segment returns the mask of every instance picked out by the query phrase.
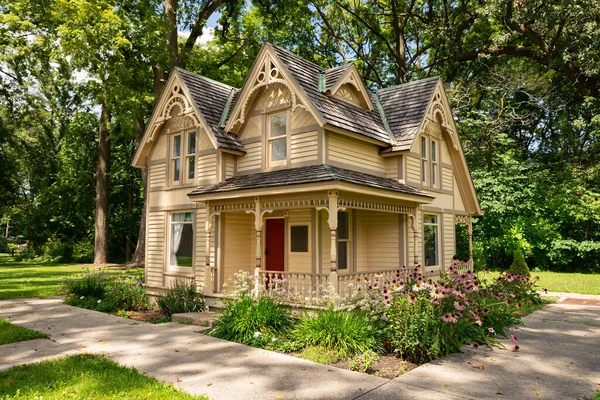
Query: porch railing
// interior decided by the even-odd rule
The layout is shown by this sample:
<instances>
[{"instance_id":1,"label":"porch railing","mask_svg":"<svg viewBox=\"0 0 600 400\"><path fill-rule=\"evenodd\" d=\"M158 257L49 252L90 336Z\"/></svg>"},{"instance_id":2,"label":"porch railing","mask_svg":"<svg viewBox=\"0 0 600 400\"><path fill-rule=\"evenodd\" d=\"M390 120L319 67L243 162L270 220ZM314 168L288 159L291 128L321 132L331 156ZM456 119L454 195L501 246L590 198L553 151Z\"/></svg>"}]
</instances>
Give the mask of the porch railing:
<instances>
[{"instance_id":1,"label":"porch railing","mask_svg":"<svg viewBox=\"0 0 600 400\"><path fill-rule=\"evenodd\" d=\"M412 269L404 268L389 268L373 271L351 272L342 272L338 273L338 281L339 295L341 299L347 299L356 294L356 290L360 287L364 290L378 282L381 284L385 282L391 283L395 280L401 280L406 281Z\"/></svg>"},{"instance_id":2,"label":"porch railing","mask_svg":"<svg viewBox=\"0 0 600 400\"><path fill-rule=\"evenodd\" d=\"M255 289L263 290L267 289L273 294L288 298L293 302L305 304L315 304L321 301L328 291L329 281L329 275L325 274L312 273L268 271L258 270L255 276Z\"/></svg>"}]
</instances>

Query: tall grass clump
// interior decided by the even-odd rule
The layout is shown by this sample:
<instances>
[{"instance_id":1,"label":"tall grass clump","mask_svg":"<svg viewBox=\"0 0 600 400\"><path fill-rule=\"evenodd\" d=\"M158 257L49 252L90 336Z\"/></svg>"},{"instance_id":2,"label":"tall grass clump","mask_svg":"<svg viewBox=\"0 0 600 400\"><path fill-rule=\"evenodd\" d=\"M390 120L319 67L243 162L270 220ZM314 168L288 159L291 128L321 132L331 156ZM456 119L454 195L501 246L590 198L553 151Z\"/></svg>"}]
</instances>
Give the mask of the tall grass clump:
<instances>
[{"instance_id":1,"label":"tall grass clump","mask_svg":"<svg viewBox=\"0 0 600 400\"><path fill-rule=\"evenodd\" d=\"M157 303L159 308L162 313L168 316L179 313L200 312L204 311L207 308L202 294L198 292L196 284L192 281L189 282L177 280L172 290L165 295L158 298Z\"/></svg>"}]
</instances>

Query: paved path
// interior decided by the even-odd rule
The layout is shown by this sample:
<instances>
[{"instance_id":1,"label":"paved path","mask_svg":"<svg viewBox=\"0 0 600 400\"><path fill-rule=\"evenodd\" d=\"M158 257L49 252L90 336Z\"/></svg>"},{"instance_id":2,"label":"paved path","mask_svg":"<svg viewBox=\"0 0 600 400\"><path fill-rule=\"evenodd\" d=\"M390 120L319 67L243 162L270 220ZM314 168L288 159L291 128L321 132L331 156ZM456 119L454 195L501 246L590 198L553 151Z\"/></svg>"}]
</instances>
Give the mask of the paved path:
<instances>
[{"instance_id":1,"label":"paved path","mask_svg":"<svg viewBox=\"0 0 600 400\"><path fill-rule=\"evenodd\" d=\"M511 332L518 336L521 348L518 352L500 349L466 348L464 352L427 364L391 381L371 376L321 365L292 357L219 340L198 333L198 327L172 324L153 325L60 304L60 299L21 299L0 301L0 318L9 318L13 323L51 334L51 340L43 339L0 346L0 369L53 357L89 352L103 354L109 358L170 383L191 393L205 393L212 399L456 399L500 398L505 399L590 399L600 384L600 307L554 304L525 318L525 325L516 327Z\"/></svg>"}]
</instances>

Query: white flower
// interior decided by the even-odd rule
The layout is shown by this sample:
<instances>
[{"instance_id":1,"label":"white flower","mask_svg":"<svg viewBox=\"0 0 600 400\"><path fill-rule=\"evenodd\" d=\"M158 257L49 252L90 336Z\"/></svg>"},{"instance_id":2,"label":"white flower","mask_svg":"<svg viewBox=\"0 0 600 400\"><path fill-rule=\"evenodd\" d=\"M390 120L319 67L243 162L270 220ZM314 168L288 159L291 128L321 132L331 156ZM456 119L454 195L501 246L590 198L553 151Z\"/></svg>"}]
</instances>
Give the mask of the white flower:
<instances>
[{"instance_id":1,"label":"white flower","mask_svg":"<svg viewBox=\"0 0 600 400\"><path fill-rule=\"evenodd\" d=\"M80 299L84 299L85 296L81 296Z\"/></svg>"},{"instance_id":2,"label":"white flower","mask_svg":"<svg viewBox=\"0 0 600 400\"><path fill-rule=\"evenodd\" d=\"M100 298L97 302L99 305L101 302Z\"/></svg>"},{"instance_id":3,"label":"white flower","mask_svg":"<svg viewBox=\"0 0 600 400\"><path fill-rule=\"evenodd\" d=\"M271 341L274 342L278 341L277 340L276 336L275 338L274 336Z\"/></svg>"},{"instance_id":4,"label":"white flower","mask_svg":"<svg viewBox=\"0 0 600 400\"><path fill-rule=\"evenodd\" d=\"M256 338L260 337L262 335L260 331L259 333L258 331L254 333L253 337Z\"/></svg>"}]
</instances>

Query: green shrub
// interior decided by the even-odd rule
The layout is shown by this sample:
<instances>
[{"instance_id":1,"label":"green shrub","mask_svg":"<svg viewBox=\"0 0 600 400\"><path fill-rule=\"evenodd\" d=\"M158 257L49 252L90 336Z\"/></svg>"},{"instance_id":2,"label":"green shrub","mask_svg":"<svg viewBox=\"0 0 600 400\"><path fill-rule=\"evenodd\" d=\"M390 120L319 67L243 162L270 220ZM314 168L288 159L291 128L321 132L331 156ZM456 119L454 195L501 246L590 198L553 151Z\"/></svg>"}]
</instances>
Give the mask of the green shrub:
<instances>
[{"instance_id":1,"label":"green shrub","mask_svg":"<svg viewBox=\"0 0 600 400\"><path fill-rule=\"evenodd\" d=\"M108 284L108 280L105 273L98 271L91 271L80 277L66 279L64 282L65 291L68 297L87 298L85 297L95 298L96 300L104 298Z\"/></svg>"},{"instance_id":2,"label":"green shrub","mask_svg":"<svg viewBox=\"0 0 600 400\"><path fill-rule=\"evenodd\" d=\"M246 294L235 299L228 301L221 315L216 321L213 329L210 334L215 337L258 347L266 347L270 342L274 343L293 326L295 319L288 308L268 298L260 298L256 301Z\"/></svg>"},{"instance_id":3,"label":"green shrub","mask_svg":"<svg viewBox=\"0 0 600 400\"><path fill-rule=\"evenodd\" d=\"M320 346L327 350L335 350L345 357L350 357L356 354L363 353L370 350L380 351L382 343L382 332L374 326L368 313L359 310L349 311L334 311L333 306L326 310L320 310L313 315L306 315L302 318L294 332L294 335L298 341L306 345Z\"/></svg>"},{"instance_id":4,"label":"green shrub","mask_svg":"<svg viewBox=\"0 0 600 400\"><path fill-rule=\"evenodd\" d=\"M0 235L0 253L7 253L9 252L8 241L6 237Z\"/></svg>"},{"instance_id":5,"label":"green shrub","mask_svg":"<svg viewBox=\"0 0 600 400\"><path fill-rule=\"evenodd\" d=\"M187 282L178 280L171 291L170 291L164 296L159 297L157 303L159 308L165 315L170 316L177 313L198 312L204 311L206 307L203 297L197 290L195 282Z\"/></svg>"},{"instance_id":6,"label":"green shrub","mask_svg":"<svg viewBox=\"0 0 600 400\"><path fill-rule=\"evenodd\" d=\"M72 256L73 261L80 263L90 263L93 261L94 249L93 244L89 240L85 240L76 243L73 245Z\"/></svg>"},{"instance_id":7,"label":"green shrub","mask_svg":"<svg viewBox=\"0 0 600 400\"><path fill-rule=\"evenodd\" d=\"M71 262L73 254L73 248L71 243L64 242L59 239L54 239L50 238L42 247L43 259L50 262Z\"/></svg>"},{"instance_id":8,"label":"green shrub","mask_svg":"<svg viewBox=\"0 0 600 400\"><path fill-rule=\"evenodd\" d=\"M512 263L509 268L510 273L519 274L530 276L530 272L528 267L525 261L522 251L519 249L514 252L514 259Z\"/></svg>"},{"instance_id":9,"label":"green shrub","mask_svg":"<svg viewBox=\"0 0 600 400\"><path fill-rule=\"evenodd\" d=\"M349 362L348 368L353 371L363 372L363 373L367 372L372 369L372 368L375 363L380 357L378 354L372 351L368 351L364 353L356 356Z\"/></svg>"}]
</instances>

